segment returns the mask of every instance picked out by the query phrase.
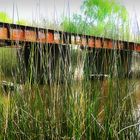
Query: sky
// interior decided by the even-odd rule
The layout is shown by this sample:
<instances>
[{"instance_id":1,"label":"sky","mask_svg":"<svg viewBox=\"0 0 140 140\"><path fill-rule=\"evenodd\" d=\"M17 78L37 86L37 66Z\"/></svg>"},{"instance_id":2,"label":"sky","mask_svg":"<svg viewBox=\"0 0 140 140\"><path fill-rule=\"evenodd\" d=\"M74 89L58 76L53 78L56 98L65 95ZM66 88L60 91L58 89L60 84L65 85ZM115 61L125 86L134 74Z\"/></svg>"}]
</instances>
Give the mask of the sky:
<instances>
[{"instance_id":1,"label":"sky","mask_svg":"<svg viewBox=\"0 0 140 140\"><path fill-rule=\"evenodd\" d=\"M133 33L134 32L139 34L140 30L139 31L140 23L140 0L123 0L123 3L127 10L129 14L131 21Z\"/></svg>"},{"instance_id":2,"label":"sky","mask_svg":"<svg viewBox=\"0 0 140 140\"><path fill-rule=\"evenodd\" d=\"M4 12L8 13L8 15L16 20L17 19L24 19L28 21L37 20L37 19L47 17L47 19L52 20L57 20L66 15L69 15L73 13L79 13L80 11L80 7L82 3L82 0L0 0L0 11L4 11ZM13 10L14 8L14 12Z\"/></svg>"},{"instance_id":3,"label":"sky","mask_svg":"<svg viewBox=\"0 0 140 140\"><path fill-rule=\"evenodd\" d=\"M30 22L34 20L38 22L40 18L46 18L46 16L48 20L55 21L59 21L60 19L61 18L65 16L69 16L73 14L74 13L80 13L80 8L82 4L83 0L0 0L0 11L4 11L5 12L15 21L22 19L26 19L25 20ZM137 19L140 26L140 7L139 9L140 4L140 0L122 0L123 3L127 9L135 26L136 21L137 22L134 15L136 15L133 13L136 13Z\"/></svg>"}]
</instances>

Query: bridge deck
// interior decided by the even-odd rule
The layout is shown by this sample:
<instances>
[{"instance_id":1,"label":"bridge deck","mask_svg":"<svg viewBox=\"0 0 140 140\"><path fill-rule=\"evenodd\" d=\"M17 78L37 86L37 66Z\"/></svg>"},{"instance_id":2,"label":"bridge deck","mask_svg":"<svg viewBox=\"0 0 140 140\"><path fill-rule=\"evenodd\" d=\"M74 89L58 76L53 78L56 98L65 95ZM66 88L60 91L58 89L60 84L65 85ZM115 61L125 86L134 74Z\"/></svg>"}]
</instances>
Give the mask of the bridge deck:
<instances>
[{"instance_id":1,"label":"bridge deck","mask_svg":"<svg viewBox=\"0 0 140 140\"><path fill-rule=\"evenodd\" d=\"M128 50L132 50L140 52L140 44L132 42L123 41L119 40L115 40L107 38L104 38L92 36L66 32L55 30L40 28L28 26L19 25L15 24L4 23L0 22L0 41L1 45L5 45L14 43L14 44L18 45L24 43L38 43L45 44L49 43L56 44L63 44L61 45L73 44L81 46L86 46L92 48L96 48L115 49Z\"/></svg>"}]
</instances>

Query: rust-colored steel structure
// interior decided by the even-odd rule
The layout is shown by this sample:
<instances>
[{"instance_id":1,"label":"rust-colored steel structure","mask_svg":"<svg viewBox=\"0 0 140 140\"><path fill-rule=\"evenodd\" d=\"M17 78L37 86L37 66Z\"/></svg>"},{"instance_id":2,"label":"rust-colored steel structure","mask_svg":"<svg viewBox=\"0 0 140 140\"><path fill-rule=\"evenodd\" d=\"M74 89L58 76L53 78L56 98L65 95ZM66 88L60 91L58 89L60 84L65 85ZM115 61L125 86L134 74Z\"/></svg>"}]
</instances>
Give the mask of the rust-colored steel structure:
<instances>
[{"instance_id":1,"label":"rust-colored steel structure","mask_svg":"<svg viewBox=\"0 0 140 140\"><path fill-rule=\"evenodd\" d=\"M57 30L48 29L21 25L5 23L0 22L0 46L7 46L16 47L20 49L16 49L17 53L17 57L21 70L21 81L26 81L27 76L30 71L31 58L33 58L32 65L35 73L33 76L34 78L36 74L36 79L43 81L45 80L47 75L47 81L53 82L53 80L58 78L56 74L57 72L57 65L59 64L61 68L60 73L62 74L58 80L63 81L64 76L66 78L69 74L69 69L73 63L71 57L72 59L73 52L75 52L75 45L77 45L76 48L81 48L76 50L77 54L79 50L82 54L84 52L80 50L86 50L84 64L83 68L84 74L90 77L95 74L101 74L118 75L118 77L131 77L132 75L131 67L132 63L132 57L133 51L140 52L140 44L132 42L117 40L106 38L87 35L75 33L71 33ZM64 72L64 67L67 72L68 73ZM115 74L114 73L114 68L116 68ZM24 66L25 70L22 69ZM42 56L43 53L43 58Z\"/></svg>"},{"instance_id":2,"label":"rust-colored steel structure","mask_svg":"<svg viewBox=\"0 0 140 140\"><path fill-rule=\"evenodd\" d=\"M10 44L12 43L20 45L18 44L22 43L39 43L44 44L48 43L53 44L60 44L64 45L73 44L81 46L86 46L90 48L96 48L111 49L126 50L130 50L140 52L140 44L132 42L123 41L119 40L114 40L112 39L99 37L86 35L74 33L70 33L56 30L40 28L28 26L19 25L15 24L4 23L0 22L0 42L3 44Z\"/></svg>"}]
</instances>

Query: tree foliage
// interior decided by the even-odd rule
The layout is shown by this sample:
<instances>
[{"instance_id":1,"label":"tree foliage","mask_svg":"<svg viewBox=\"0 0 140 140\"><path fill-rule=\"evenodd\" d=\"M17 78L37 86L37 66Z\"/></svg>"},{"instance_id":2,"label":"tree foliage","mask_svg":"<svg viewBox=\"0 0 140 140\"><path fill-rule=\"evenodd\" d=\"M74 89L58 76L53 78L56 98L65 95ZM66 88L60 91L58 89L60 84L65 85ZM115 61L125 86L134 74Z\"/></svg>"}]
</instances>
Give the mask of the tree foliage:
<instances>
[{"instance_id":1,"label":"tree foliage","mask_svg":"<svg viewBox=\"0 0 140 140\"><path fill-rule=\"evenodd\" d=\"M7 14L4 12L0 12L0 22L4 22L11 23L12 21L8 15L9 14Z\"/></svg>"},{"instance_id":2,"label":"tree foliage","mask_svg":"<svg viewBox=\"0 0 140 140\"><path fill-rule=\"evenodd\" d=\"M124 6L123 6L119 3L114 0L85 0L83 4L82 8L84 12L84 15L88 17L92 22L94 21L99 22L97 21L101 22L102 21L107 22L109 19L109 17L113 18L113 17L117 18L116 17L121 19L122 21L126 21L127 19L127 12Z\"/></svg>"},{"instance_id":3,"label":"tree foliage","mask_svg":"<svg viewBox=\"0 0 140 140\"><path fill-rule=\"evenodd\" d=\"M9 16L8 14L4 12L0 12L0 22L10 23L14 22L13 21ZM21 19L15 22L18 24L21 25L27 25L28 24L26 20Z\"/></svg>"},{"instance_id":4,"label":"tree foliage","mask_svg":"<svg viewBox=\"0 0 140 140\"><path fill-rule=\"evenodd\" d=\"M81 14L75 14L69 19L70 18L65 18L63 21L62 26L65 31L83 33L98 36L104 36L113 38L113 37L117 38L121 38L126 39L126 31L128 31L128 16L126 8L122 5L121 4L121 3L114 0L84 0L83 4L81 8Z\"/></svg>"},{"instance_id":5,"label":"tree foliage","mask_svg":"<svg viewBox=\"0 0 140 140\"><path fill-rule=\"evenodd\" d=\"M21 19L22 20L18 20L16 23L20 25L25 25L25 26L29 23L25 20Z\"/></svg>"}]
</instances>

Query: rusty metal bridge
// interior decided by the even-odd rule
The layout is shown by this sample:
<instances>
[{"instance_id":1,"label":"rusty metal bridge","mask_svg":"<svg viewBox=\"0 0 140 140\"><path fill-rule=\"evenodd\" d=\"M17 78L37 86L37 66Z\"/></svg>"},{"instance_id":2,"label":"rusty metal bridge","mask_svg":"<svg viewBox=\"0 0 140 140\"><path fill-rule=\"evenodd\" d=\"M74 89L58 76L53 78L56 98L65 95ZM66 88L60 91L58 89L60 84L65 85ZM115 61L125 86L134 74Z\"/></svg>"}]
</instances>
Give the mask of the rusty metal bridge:
<instances>
[{"instance_id":1,"label":"rusty metal bridge","mask_svg":"<svg viewBox=\"0 0 140 140\"><path fill-rule=\"evenodd\" d=\"M20 25L14 24L4 23L0 23L0 43L3 45L12 45L14 44L18 46L20 44L32 43L36 43L47 44L47 43L54 44L58 44L67 45L71 44L75 45L84 46L91 48L113 49L124 50L130 50L140 52L140 44L132 42L123 41L119 40L115 40L107 38L98 37L94 36L86 35L75 33L70 33L57 30L46 29L42 28L27 26Z\"/></svg>"},{"instance_id":2,"label":"rusty metal bridge","mask_svg":"<svg viewBox=\"0 0 140 140\"><path fill-rule=\"evenodd\" d=\"M6 46L19 48L22 50L22 54L26 71L27 72L29 68L31 49L35 52L33 56L34 60L34 66L36 67L38 75L37 77L41 78L42 76L48 74L49 80L53 78L56 72L58 63L58 59L61 58L61 61L60 66L62 77L64 77L63 74L66 73L66 76L69 72L69 68L72 63L71 60L72 54L70 48L73 48L75 46L82 51L82 50L86 50L86 59L84 63L84 69L86 67L89 69L84 71L90 75L94 73L99 74L109 74L114 72L114 63L116 64L117 74L119 76L130 76L131 72L132 52L140 52L140 44L133 42L129 42L120 40L116 40L108 38L99 37L81 34L76 33L72 33L56 30L40 28L36 27L26 26L14 24L4 23L0 23L0 46ZM45 61L41 62L42 60L42 52L45 53ZM63 67L67 69L67 73L63 71ZM114 59L114 53L115 51L115 58ZM26 77L25 70L24 72L25 76ZM116 62L116 57L118 59ZM46 62L44 62L47 61L47 65Z\"/></svg>"}]
</instances>

